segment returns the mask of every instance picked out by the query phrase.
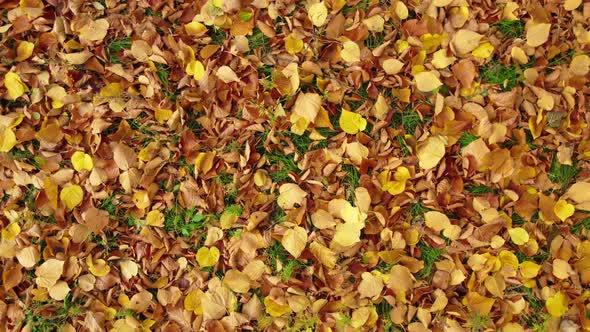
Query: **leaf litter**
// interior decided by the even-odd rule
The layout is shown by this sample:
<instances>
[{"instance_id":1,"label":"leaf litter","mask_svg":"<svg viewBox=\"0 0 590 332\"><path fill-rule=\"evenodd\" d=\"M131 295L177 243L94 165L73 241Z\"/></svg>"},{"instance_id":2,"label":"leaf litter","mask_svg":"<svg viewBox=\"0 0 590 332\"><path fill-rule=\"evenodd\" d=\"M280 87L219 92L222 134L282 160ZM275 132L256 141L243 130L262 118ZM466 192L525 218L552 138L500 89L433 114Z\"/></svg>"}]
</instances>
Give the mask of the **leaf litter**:
<instances>
[{"instance_id":1,"label":"leaf litter","mask_svg":"<svg viewBox=\"0 0 590 332\"><path fill-rule=\"evenodd\" d=\"M207 0L203 1L75 1L21 0L0 3L0 111L1 267L0 325L7 331L526 331L590 331L590 192L588 115L590 87L590 3L579 0L545 2L395 1L320 1L296 2Z\"/></svg>"}]
</instances>

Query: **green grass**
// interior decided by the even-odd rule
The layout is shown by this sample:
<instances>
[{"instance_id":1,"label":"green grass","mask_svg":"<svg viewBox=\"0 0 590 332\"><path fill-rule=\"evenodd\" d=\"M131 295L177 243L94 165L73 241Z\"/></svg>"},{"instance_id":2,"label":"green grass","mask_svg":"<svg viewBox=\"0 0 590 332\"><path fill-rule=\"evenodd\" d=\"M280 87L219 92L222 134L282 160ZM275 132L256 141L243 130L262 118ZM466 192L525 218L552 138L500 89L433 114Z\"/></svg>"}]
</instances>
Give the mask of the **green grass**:
<instances>
[{"instance_id":1,"label":"green grass","mask_svg":"<svg viewBox=\"0 0 590 332\"><path fill-rule=\"evenodd\" d=\"M360 177L360 173L356 166L348 164L344 164L343 168L347 173L343 181L347 186L347 197L350 203L354 205L354 193L355 189L359 186Z\"/></svg>"},{"instance_id":2,"label":"green grass","mask_svg":"<svg viewBox=\"0 0 590 332\"><path fill-rule=\"evenodd\" d=\"M119 319L127 317L134 317L136 314L134 310L126 308L123 309L119 311L115 314L115 318Z\"/></svg>"},{"instance_id":3,"label":"green grass","mask_svg":"<svg viewBox=\"0 0 590 332\"><path fill-rule=\"evenodd\" d=\"M403 111L394 113L394 114L391 120L390 126L395 129L402 127L404 128L406 134L414 134L417 127L423 125L426 119L424 121L421 119L419 114L411 109L411 104L408 105Z\"/></svg>"},{"instance_id":4,"label":"green grass","mask_svg":"<svg viewBox=\"0 0 590 332\"><path fill-rule=\"evenodd\" d=\"M383 44L384 40L385 34L381 32L382 33L370 33L368 37L364 41L366 46L370 49L372 50L378 47Z\"/></svg>"},{"instance_id":5,"label":"green grass","mask_svg":"<svg viewBox=\"0 0 590 332\"><path fill-rule=\"evenodd\" d=\"M278 171L270 172L270 176L274 184L275 183L279 183L285 181L289 179L289 172L299 173L299 169L296 163L293 158L293 155L287 156L278 152L273 152L266 155L267 159L271 165L275 165L278 167Z\"/></svg>"},{"instance_id":6,"label":"green grass","mask_svg":"<svg viewBox=\"0 0 590 332\"><path fill-rule=\"evenodd\" d=\"M244 210L242 206L236 205L231 205L225 208L225 212L229 213L229 214L237 216L241 216Z\"/></svg>"},{"instance_id":7,"label":"green grass","mask_svg":"<svg viewBox=\"0 0 590 332\"><path fill-rule=\"evenodd\" d=\"M31 327L31 331L36 332L52 332L59 331L63 326L63 325L74 317L84 314L77 302L79 301L72 302L72 296L70 292L64 300L63 305L52 314L46 315L46 311L41 309L42 303L35 305L31 308L25 310L25 322Z\"/></svg>"},{"instance_id":8,"label":"green grass","mask_svg":"<svg viewBox=\"0 0 590 332\"><path fill-rule=\"evenodd\" d=\"M500 85L500 90L504 92L512 90L522 79L522 76L519 72L518 67L511 65L505 65L495 60L482 67L480 71L480 75L483 82Z\"/></svg>"},{"instance_id":9,"label":"green grass","mask_svg":"<svg viewBox=\"0 0 590 332\"><path fill-rule=\"evenodd\" d=\"M170 233L174 233L180 236L187 237L191 237L193 232L200 229L204 229L208 223L206 216L199 213L194 209L183 209L178 206L172 207L172 209L165 211L165 221L164 226L166 231Z\"/></svg>"},{"instance_id":10,"label":"green grass","mask_svg":"<svg viewBox=\"0 0 590 332\"><path fill-rule=\"evenodd\" d=\"M558 162L556 157L554 157L551 164L550 170L548 174L548 178L554 183L558 183L562 185L561 191L564 191L571 184L575 181L576 177L581 170L574 165L565 165Z\"/></svg>"},{"instance_id":11,"label":"green grass","mask_svg":"<svg viewBox=\"0 0 590 332\"><path fill-rule=\"evenodd\" d=\"M270 50L269 44L270 40L267 36L263 34L261 30L259 28L255 27L252 31L251 35L247 37L251 51L255 50L256 49L261 49L261 50L263 54L269 52Z\"/></svg>"},{"instance_id":12,"label":"green grass","mask_svg":"<svg viewBox=\"0 0 590 332\"><path fill-rule=\"evenodd\" d=\"M511 216L512 221L512 225L522 225L526 222L518 213L514 212L513 212Z\"/></svg>"},{"instance_id":13,"label":"green grass","mask_svg":"<svg viewBox=\"0 0 590 332\"><path fill-rule=\"evenodd\" d=\"M307 132L301 135L298 135L293 133L289 131L282 134L286 136L287 136L293 144L295 148L300 155L303 155L308 152L312 141L309 137L309 135Z\"/></svg>"},{"instance_id":14,"label":"green grass","mask_svg":"<svg viewBox=\"0 0 590 332\"><path fill-rule=\"evenodd\" d=\"M504 20L491 24L490 26L495 28L502 33L505 37L512 38L518 38L524 36L524 31L525 23L519 20Z\"/></svg>"},{"instance_id":15,"label":"green grass","mask_svg":"<svg viewBox=\"0 0 590 332\"><path fill-rule=\"evenodd\" d=\"M347 100L347 102L350 107L352 111L354 111L364 104L366 100L370 99L368 92L368 88L369 82L364 82L366 83L361 84L360 88L355 92L354 93L358 98L358 100Z\"/></svg>"},{"instance_id":16,"label":"green grass","mask_svg":"<svg viewBox=\"0 0 590 332\"><path fill-rule=\"evenodd\" d=\"M484 185L472 185L468 186L465 186L465 190L470 193L474 195L475 195L498 194L498 190L495 189L491 187Z\"/></svg>"},{"instance_id":17,"label":"green grass","mask_svg":"<svg viewBox=\"0 0 590 332\"><path fill-rule=\"evenodd\" d=\"M360 0L356 5L350 6L344 6L342 10L342 14L346 16L350 13L355 14L353 13L357 11L355 10L366 11L369 7L369 0Z\"/></svg>"},{"instance_id":18,"label":"green grass","mask_svg":"<svg viewBox=\"0 0 590 332\"><path fill-rule=\"evenodd\" d=\"M402 156L406 156L410 154L411 152L411 151L405 140L401 135L397 135L396 138L397 141L400 146L400 151L402 154Z\"/></svg>"},{"instance_id":19,"label":"green grass","mask_svg":"<svg viewBox=\"0 0 590 332\"><path fill-rule=\"evenodd\" d=\"M475 313L471 313L468 318L467 326L471 327L471 332L482 332L486 330L491 324L492 322L491 318L487 315L482 315Z\"/></svg>"},{"instance_id":20,"label":"green grass","mask_svg":"<svg viewBox=\"0 0 590 332\"><path fill-rule=\"evenodd\" d=\"M423 216L425 212L427 212L431 210L430 208L424 206L422 202L420 201L416 203L415 203L410 207L408 211L411 216L412 216L414 220L415 218Z\"/></svg>"},{"instance_id":21,"label":"green grass","mask_svg":"<svg viewBox=\"0 0 590 332\"><path fill-rule=\"evenodd\" d=\"M129 36L119 39L112 40L107 46L108 55L109 57L109 61L112 63L120 63L119 58L117 55L118 52L125 49L131 49L131 38L132 37Z\"/></svg>"},{"instance_id":22,"label":"green grass","mask_svg":"<svg viewBox=\"0 0 590 332\"><path fill-rule=\"evenodd\" d=\"M587 218L577 223L570 228L570 233L576 235L580 235L580 234L583 229L590 230L590 218Z\"/></svg>"},{"instance_id":23,"label":"green grass","mask_svg":"<svg viewBox=\"0 0 590 332\"><path fill-rule=\"evenodd\" d=\"M168 87L169 77L169 69L165 64L157 63L156 62L156 66L157 70L156 73L162 84L165 89L169 88Z\"/></svg>"},{"instance_id":24,"label":"green grass","mask_svg":"<svg viewBox=\"0 0 590 332\"><path fill-rule=\"evenodd\" d=\"M467 146L478 139L479 139L479 137L469 132L463 132L461 137L459 138L458 142L460 143L461 149L465 148Z\"/></svg>"},{"instance_id":25,"label":"green grass","mask_svg":"<svg viewBox=\"0 0 590 332\"><path fill-rule=\"evenodd\" d=\"M282 280L289 280L299 269L307 266L307 264L289 257L289 253L285 249L280 242L276 241L271 246L266 249L270 266L271 266L273 273L278 273ZM281 271L278 271L278 262L281 262L282 266Z\"/></svg>"},{"instance_id":26,"label":"green grass","mask_svg":"<svg viewBox=\"0 0 590 332\"><path fill-rule=\"evenodd\" d=\"M417 277L420 279L424 279L430 276L432 272L432 269L434 264L442 254L444 251L444 249L438 249L430 246L421 241L418 243L418 247L421 249L422 255L421 259L424 263L423 269L418 273Z\"/></svg>"},{"instance_id":27,"label":"green grass","mask_svg":"<svg viewBox=\"0 0 590 332\"><path fill-rule=\"evenodd\" d=\"M224 44L227 37L227 33L223 30L220 29L216 27L213 27L209 29L209 35L212 39L211 43L216 45L220 45L220 46Z\"/></svg>"},{"instance_id":28,"label":"green grass","mask_svg":"<svg viewBox=\"0 0 590 332\"><path fill-rule=\"evenodd\" d=\"M146 16L159 17L161 18L162 17L162 13L160 12L155 12L151 7L147 7L149 8L146 8L145 13Z\"/></svg>"}]
</instances>

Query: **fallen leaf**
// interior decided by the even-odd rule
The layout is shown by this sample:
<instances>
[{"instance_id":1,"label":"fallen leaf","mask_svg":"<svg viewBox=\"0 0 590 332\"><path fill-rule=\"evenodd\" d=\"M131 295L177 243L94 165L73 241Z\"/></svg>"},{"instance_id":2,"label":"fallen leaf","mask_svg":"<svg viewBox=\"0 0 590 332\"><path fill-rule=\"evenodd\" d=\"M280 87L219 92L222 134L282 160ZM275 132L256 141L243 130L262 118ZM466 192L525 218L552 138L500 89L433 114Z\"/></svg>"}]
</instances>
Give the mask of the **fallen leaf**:
<instances>
[{"instance_id":1,"label":"fallen leaf","mask_svg":"<svg viewBox=\"0 0 590 332\"><path fill-rule=\"evenodd\" d=\"M307 239L307 233L305 229L301 227L297 226L287 230L283 236L281 242L283 246L293 257L298 258L306 247Z\"/></svg>"}]
</instances>

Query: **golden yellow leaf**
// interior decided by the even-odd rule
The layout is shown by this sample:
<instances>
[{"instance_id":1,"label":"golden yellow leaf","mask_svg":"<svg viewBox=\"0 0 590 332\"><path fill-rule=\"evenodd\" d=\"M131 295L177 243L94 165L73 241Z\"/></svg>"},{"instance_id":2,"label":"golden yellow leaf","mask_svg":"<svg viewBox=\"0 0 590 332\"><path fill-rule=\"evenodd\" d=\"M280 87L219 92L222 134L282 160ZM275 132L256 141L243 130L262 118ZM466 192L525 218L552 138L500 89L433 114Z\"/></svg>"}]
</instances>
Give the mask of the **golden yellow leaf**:
<instances>
[{"instance_id":1,"label":"golden yellow leaf","mask_svg":"<svg viewBox=\"0 0 590 332\"><path fill-rule=\"evenodd\" d=\"M528 58L528 57L522 48L514 46L511 50L511 57L519 64L525 64L529 61Z\"/></svg>"},{"instance_id":2,"label":"golden yellow leaf","mask_svg":"<svg viewBox=\"0 0 590 332\"><path fill-rule=\"evenodd\" d=\"M424 92L430 92L436 89L442 85L442 83L439 79L434 73L433 71L426 71L418 73L414 76L416 82L416 86L419 91Z\"/></svg>"},{"instance_id":3,"label":"golden yellow leaf","mask_svg":"<svg viewBox=\"0 0 590 332\"><path fill-rule=\"evenodd\" d=\"M183 302L185 310L192 311L196 314L198 315L202 315L201 300L204 294L204 292L198 288L194 288L187 294Z\"/></svg>"},{"instance_id":4,"label":"golden yellow leaf","mask_svg":"<svg viewBox=\"0 0 590 332\"><path fill-rule=\"evenodd\" d=\"M229 269L225 274L223 280L223 284L234 292L243 294L248 292L251 286L249 277L243 272L239 271L235 269Z\"/></svg>"},{"instance_id":5,"label":"golden yellow leaf","mask_svg":"<svg viewBox=\"0 0 590 332\"><path fill-rule=\"evenodd\" d=\"M109 27L109 23L106 19L102 18L95 21L92 21L88 24L83 27L79 30L79 37L81 42L96 41L102 41L106 35Z\"/></svg>"},{"instance_id":6,"label":"golden yellow leaf","mask_svg":"<svg viewBox=\"0 0 590 332\"><path fill-rule=\"evenodd\" d=\"M9 152L18 142L16 136L14 132L11 128L0 125L0 152Z\"/></svg>"},{"instance_id":7,"label":"golden yellow leaf","mask_svg":"<svg viewBox=\"0 0 590 332\"><path fill-rule=\"evenodd\" d=\"M173 113L172 110L168 109L162 109L158 108L154 110L154 115L159 124L162 124L169 120Z\"/></svg>"},{"instance_id":8,"label":"golden yellow leaf","mask_svg":"<svg viewBox=\"0 0 590 332\"><path fill-rule=\"evenodd\" d=\"M358 291L361 297L373 298L374 299L378 298L382 291L384 287L383 280L380 276L377 276L369 272L364 272L360 275L362 279L358 286Z\"/></svg>"},{"instance_id":9,"label":"golden yellow leaf","mask_svg":"<svg viewBox=\"0 0 590 332\"><path fill-rule=\"evenodd\" d=\"M566 201L566 200L561 199L556 202L556 203L553 210L554 212L558 217L561 221L564 221L573 215L575 211L575 207L571 204Z\"/></svg>"},{"instance_id":10,"label":"golden yellow leaf","mask_svg":"<svg viewBox=\"0 0 590 332\"><path fill-rule=\"evenodd\" d=\"M301 206L308 194L300 188L297 184L291 183L287 183L282 185L279 189L279 195L277 199L277 203L281 208L286 209L291 209L297 204Z\"/></svg>"},{"instance_id":11,"label":"golden yellow leaf","mask_svg":"<svg viewBox=\"0 0 590 332\"><path fill-rule=\"evenodd\" d=\"M320 110L322 102L322 99L320 95L316 93L300 93L295 101L292 111L296 114L305 119L307 123L313 123Z\"/></svg>"},{"instance_id":12,"label":"golden yellow leaf","mask_svg":"<svg viewBox=\"0 0 590 332\"><path fill-rule=\"evenodd\" d=\"M549 313L554 317L560 317L564 315L568 310L568 299L566 295L560 291L553 295L547 298L545 305Z\"/></svg>"},{"instance_id":13,"label":"golden yellow leaf","mask_svg":"<svg viewBox=\"0 0 590 332\"><path fill-rule=\"evenodd\" d=\"M530 279L535 278L538 274L541 268L541 266L531 261L525 261L521 263L520 262L519 269L521 274L523 278Z\"/></svg>"},{"instance_id":14,"label":"golden yellow leaf","mask_svg":"<svg viewBox=\"0 0 590 332\"><path fill-rule=\"evenodd\" d=\"M349 40L347 40L342 43L342 48L340 52L340 57L341 55L342 59L349 63L352 63L360 61L360 49L357 43L353 41Z\"/></svg>"},{"instance_id":15,"label":"golden yellow leaf","mask_svg":"<svg viewBox=\"0 0 590 332\"><path fill-rule=\"evenodd\" d=\"M442 69L447 67L455 62L456 58L453 56L448 57L447 54L447 50L443 48L433 53L431 62L434 67L438 69Z\"/></svg>"},{"instance_id":16,"label":"golden yellow leaf","mask_svg":"<svg viewBox=\"0 0 590 332\"><path fill-rule=\"evenodd\" d=\"M483 296L476 292L470 292L464 297L463 302L471 312L474 312L480 315L488 315L491 311L492 307L495 302L494 299Z\"/></svg>"},{"instance_id":17,"label":"golden yellow leaf","mask_svg":"<svg viewBox=\"0 0 590 332\"><path fill-rule=\"evenodd\" d=\"M339 125L346 133L351 134L355 134L362 131L366 128L367 122L361 115L354 112L348 111L343 109L339 119Z\"/></svg>"},{"instance_id":18,"label":"golden yellow leaf","mask_svg":"<svg viewBox=\"0 0 590 332\"><path fill-rule=\"evenodd\" d=\"M152 210L147 214L146 219L146 225L158 227L162 227L164 223L165 219L165 217L163 213L158 210Z\"/></svg>"},{"instance_id":19,"label":"golden yellow leaf","mask_svg":"<svg viewBox=\"0 0 590 332\"><path fill-rule=\"evenodd\" d=\"M582 0L565 0L563 4L565 10L570 11L574 10L580 6L582 2Z\"/></svg>"},{"instance_id":20,"label":"golden yellow leaf","mask_svg":"<svg viewBox=\"0 0 590 332\"><path fill-rule=\"evenodd\" d=\"M63 301L69 293L70 289L66 281L58 281L57 283L50 288L49 289L49 296L53 299L57 301Z\"/></svg>"},{"instance_id":21,"label":"golden yellow leaf","mask_svg":"<svg viewBox=\"0 0 590 332\"><path fill-rule=\"evenodd\" d=\"M319 2L312 5L308 8L308 16L310 20L314 26L323 26L325 23L327 18L328 12L328 10L324 3L325 2Z\"/></svg>"},{"instance_id":22,"label":"golden yellow leaf","mask_svg":"<svg viewBox=\"0 0 590 332\"><path fill-rule=\"evenodd\" d=\"M331 269L335 267L337 260L336 254L332 250L315 241L310 244L310 250L313 255L317 258L319 262L329 269Z\"/></svg>"},{"instance_id":23,"label":"golden yellow leaf","mask_svg":"<svg viewBox=\"0 0 590 332\"><path fill-rule=\"evenodd\" d=\"M481 40L484 36L473 31L465 29L459 29L453 36L451 43L456 54L462 56L466 55L478 47Z\"/></svg>"},{"instance_id":24,"label":"golden yellow leaf","mask_svg":"<svg viewBox=\"0 0 590 332\"><path fill-rule=\"evenodd\" d=\"M369 31L375 32L379 32L383 31L384 27L385 20L384 19L381 15L375 15L363 20L363 24L366 26Z\"/></svg>"},{"instance_id":25,"label":"golden yellow leaf","mask_svg":"<svg viewBox=\"0 0 590 332\"><path fill-rule=\"evenodd\" d=\"M139 265L133 261L129 259L125 259L120 261L119 260L119 264L121 273L125 279L129 279L137 275L139 271Z\"/></svg>"},{"instance_id":26,"label":"golden yellow leaf","mask_svg":"<svg viewBox=\"0 0 590 332\"><path fill-rule=\"evenodd\" d=\"M494 50L494 46L489 42L485 42L481 44L478 47L472 51L472 55L478 58L486 59L488 58L493 54Z\"/></svg>"},{"instance_id":27,"label":"golden yellow leaf","mask_svg":"<svg viewBox=\"0 0 590 332\"><path fill-rule=\"evenodd\" d=\"M80 172L83 170L92 171L93 167L93 161L91 156L81 151L77 151L72 155L71 160L73 166L76 171Z\"/></svg>"},{"instance_id":28,"label":"golden yellow leaf","mask_svg":"<svg viewBox=\"0 0 590 332\"><path fill-rule=\"evenodd\" d=\"M69 185L61 190L60 195L60 199L65 205L67 210L70 211L72 210L82 202L84 195L83 189L78 185Z\"/></svg>"},{"instance_id":29,"label":"golden yellow leaf","mask_svg":"<svg viewBox=\"0 0 590 332\"><path fill-rule=\"evenodd\" d=\"M26 41L22 41L18 44L17 49L17 57L14 59L19 62L28 59L32 54L35 46L33 43Z\"/></svg>"},{"instance_id":30,"label":"golden yellow leaf","mask_svg":"<svg viewBox=\"0 0 590 332\"><path fill-rule=\"evenodd\" d=\"M237 82L241 81L240 80L234 71L228 66L223 66L219 67L216 73L216 76L225 83Z\"/></svg>"},{"instance_id":31,"label":"golden yellow leaf","mask_svg":"<svg viewBox=\"0 0 590 332\"><path fill-rule=\"evenodd\" d=\"M502 331L503 332L523 332L525 331L523 327L518 323L512 322L503 326Z\"/></svg>"},{"instance_id":32,"label":"golden yellow leaf","mask_svg":"<svg viewBox=\"0 0 590 332\"><path fill-rule=\"evenodd\" d=\"M398 18L402 20L406 19L409 15L409 11L407 7L404 3L403 1L394 1L392 5L392 7L393 11Z\"/></svg>"},{"instance_id":33,"label":"golden yellow leaf","mask_svg":"<svg viewBox=\"0 0 590 332\"><path fill-rule=\"evenodd\" d=\"M304 47L304 43L303 40L296 38L294 34L292 33L285 38L285 48L289 54L296 54L302 51Z\"/></svg>"},{"instance_id":34,"label":"golden yellow leaf","mask_svg":"<svg viewBox=\"0 0 590 332\"><path fill-rule=\"evenodd\" d=\"M43 287L48 289L54 285L55 285L61 276L65 262L63 261L51 258L47 260L42 264L36 268L35 273L36 277L35 282L39 287Z\"/></svg>"},{"instance_id":35,"label":"golden yellow leaf","mask_svg":"<svg viewBox=\"0 0 590 332\"><path fill-rule=\"evenodd\" d=\"M573 74L579 76L585 76L590 70L590 56L589 56L585 54L581 54L573 57L571 62L569 66L569 71Z\"/></svg>"},{"instance_id":36,"label":"golden yellow leaf","mask_svg":"<svg viewBox=\"0 0 590 332\"><path fill-rule=\"evenodd\" d=\"M301 227L297 226L287 230L284 234L281 240L281 243L287 252L289 252L293 257L298 258L306 247L307 239L307 233L305 229Z\"/></svg>"},{"instance_id":37,"label":"golden yellow leaf","mask_svg":"<svg viewBox=\"0 0 590 332\"><path fill-rule=\"evenodd\" d=\"M206 26L203 24L199 22L194 21L184 25L184 28L187 34L193 36L201 36L205 34L208 30Z\"/></svg>"},{"instance_id":38,"label":"golden yellow leaf","mask_svg":"<svg viewBox=\"0 0 590 332\"><path fill-rule=\"evenodd\" d=\"M20 234L21 230L21 228L19 224L15 222L12 222L2 229L1 236L2 234L2 239L9 241L15 240L16 237Z\"/></svg>"},{"instance_id":39,"label":"golden yellow leaf","mask_svg":"<svg viewBox=\"0 0 590 332\"><path fill-rule=\"evenodd\" d=\"M92 274L93 275L97 277L102 277L108 275L110 272L110 267L107 262L103 259L98 259L94 261L92 257L93 256L87 256L86 262L88 266L88 269Z\"/></svg>"},{"instance_id":40,"label":"golden yellow leaf","mask_svg":"<svg viewBox=\"0 0 590 332\"><path fill-rule=\"evenodd\" d=\"M220 250L216 247L210 247L212 248L205 247L201 247L197 252L195 257L198 263L201 268L212 266L216 264L220 257Z\"/></svg>"},{"instance_id":41,"label":"golden yellow leaf","mask_svg":"<svg viewBox=\"0 0 590 332\"><path fill-rule=\"evenodd\" d=\"M509 228L508 232L513 243L517 244L518 245L523 245L529 241L529 234L524 228L518 227L510 229Z\"/></svg>"},{"instance_id":42,"label":"golden yellow leaf","mask_svg":"<svg viewBox=\"0 0 590 332\"><path fill-rule=\"evenodd\" d=\"M186 69L185 68L187 74L192 75L195 80L200 80L204 77L205 73L205 70L203 65L200 61L196 60L192 60L187 64Z\"/></svg>"},{"instance_id":43,"label":"golden yellow leaf","mask_svg":"<svg viewBox=\"0 0 590 332\"><path fill-rule=\"evenodd\" d=\"M136 192L132 195L132 200L136 207L140 209L145 209L149 207L151 203L148 193L144 190L140 190Z\"/></svg>"},{"instance_id":44,"label":"golden yellow leaf","mask_svg":"<svg viewBox=\"0 0 590 332\"><path fill-rule=\"evenodd\" d=\"M279 304L269 297L265 297L264 302L265 307L266 311L270 316L275 317L280 317L290 312L291 312L291 310L288 304Z\"/></svg>"},{"instance_id":45,"label":"golden yellow leaf","mask_svg":"<svg viewBox=\"0 0 590 332\"><path fill-rule=\"evenodd\" d=\"M424 169L430 169L436 167L445 154L445 139L440 136L432 136L427 138L427 140L418 144L417 149L417 155L419 162L420 167Z\"/></svg>"},{"instance_id":46,"label":"golden yellow leaf","mask_svg":"<svg viewBox=\"0 0 590 332\"><path fill-rule=\"evenodd\" d=\"M394 75L399 73L403 67L404 63L396 59L389 58L389 59L384 60L382 66L385 72L389 75Z\"/></svg>"},{"instance_id":47,"label":"golden yellow leaf","mask_svg":"<svg viewBox=\"0 0 590 332\"><path fill-rule=\"evenodd\" d=\"M541 46L543 44L548 41L550 30L552 25L548 23L537 23L535 24L531 24L527 27L526 32L526 42L528 46L535 47Z\"/></svg>"},{"instance_id":48,"label":"golden yellow leaf","mask_svg":"<svg viewBox=\"0 0 590 332\"><path fill-rule=\"evenodd\" d=\"M436 211L429 211L424 213L425 223L428 227L438 232L439 232L447 228L451 225L449 218L444 214L440 212Z\"/></svg>"},{"instance_id":49,"label":"golden yellow leaf","mask_svg":"<svg viewBox=\"0 0 590 332\"><path fill-rule=\"evenodd\" d=\"M569 265L567 261L560 259L554 259L552 266L552 273L556 278L564 280L565 279L569 278L570 274L572 270L571 266Z\"/></svg>"},{"instance_id":50,"label":"golden yellow leaf","mask_svg":"<svg viewBox=\"0 0 590 332\"><path fill-rule=\"evenodd\" d=\"M333 238L332 242L342 247L348 247L360 242L361 229L364 226L357 223L344 222L336 226L336 231Z\"/></svg>"},{"instance_id":51,"label":"golden yellow leaf","mask_svg":"<svg viewBox=\"0 0 590 332\"><path fill-rule=\"evenodd\" d=\"M13 72L6 72L4 80L4 84L8 91L9 96L14 100L18 98L23 95L27 90L28 92L28 87L23 83L19 75Z\"/></svg>"}]
</instances>

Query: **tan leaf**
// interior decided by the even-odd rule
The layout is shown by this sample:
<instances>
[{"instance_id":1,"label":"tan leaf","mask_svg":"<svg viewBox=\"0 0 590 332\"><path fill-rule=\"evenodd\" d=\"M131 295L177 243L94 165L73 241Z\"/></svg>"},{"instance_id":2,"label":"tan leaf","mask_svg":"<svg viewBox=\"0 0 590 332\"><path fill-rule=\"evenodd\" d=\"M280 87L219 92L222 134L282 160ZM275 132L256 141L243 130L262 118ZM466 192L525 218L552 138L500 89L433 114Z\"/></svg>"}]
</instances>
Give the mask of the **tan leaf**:
<instances>
[{"instance_id":1,"label":"tan leaf","mask_svg":"<svg viewBox=\"0 0 590 332\"><path fill-rule=\"evenodd\" d=\"M297 226L287 230L283 236L281 242L283 246L293 257L298 258L306 247L307 239L307 233L305 229L301 227Z\"/></svg>"},{"instance_id":2,"label":"tan leaf","mask_svg":"<svg viewBox=\"0 0 590 332\"><path fill-rule=\"evenodd\" d=\"M34 280L39 287L43 287L48 289L55 285L63 273L63 269L65 262L63 261L51 258L46 261L42 264L36 269L35 274L38 277Z\"/></svg>"}]
</instances>

